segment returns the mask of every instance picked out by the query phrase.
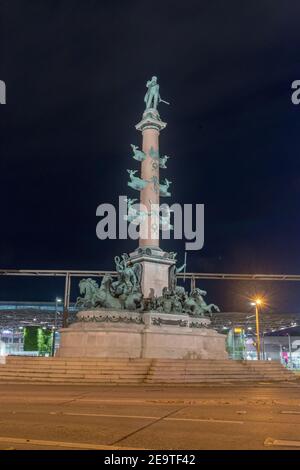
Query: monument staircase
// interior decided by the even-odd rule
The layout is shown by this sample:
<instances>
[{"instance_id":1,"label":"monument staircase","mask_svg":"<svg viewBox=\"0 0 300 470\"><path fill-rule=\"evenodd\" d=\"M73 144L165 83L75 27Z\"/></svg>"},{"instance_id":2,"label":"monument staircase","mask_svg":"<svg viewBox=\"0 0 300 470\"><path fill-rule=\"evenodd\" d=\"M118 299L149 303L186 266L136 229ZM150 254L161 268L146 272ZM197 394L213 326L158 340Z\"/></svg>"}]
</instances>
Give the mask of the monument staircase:
<instances>
[{"instance_id":1,"label":"monument staircase","mask_svg":"<svg viewBox=\"0 0 300 470\"><path fill-rule=\"evenodd\" d=\"M148 384L186 384L211 383L227 383L285 381L295 380L295 375L283 367L279 362L261 361L248 361L191 359L187 360L153 359L145 381Z\"/></svg>"},{"instance_id":2,"label":"monument staircase","mask_svg":"<svg viewBox=\"0 0 300 470\"><path fill-rule=\"evenodd\" d=\"M279 362L259 361L248 361L189 359L144 359L110 358L59 358L29 357L7 356L5 364L0 365L0 383L63 384L98 385L102 384L129 385L137 384L160 385L166 385L227 384L237 384L251 382L286 382L298 380L296 375L284 368Z\"/></svg>"}]
</instances>

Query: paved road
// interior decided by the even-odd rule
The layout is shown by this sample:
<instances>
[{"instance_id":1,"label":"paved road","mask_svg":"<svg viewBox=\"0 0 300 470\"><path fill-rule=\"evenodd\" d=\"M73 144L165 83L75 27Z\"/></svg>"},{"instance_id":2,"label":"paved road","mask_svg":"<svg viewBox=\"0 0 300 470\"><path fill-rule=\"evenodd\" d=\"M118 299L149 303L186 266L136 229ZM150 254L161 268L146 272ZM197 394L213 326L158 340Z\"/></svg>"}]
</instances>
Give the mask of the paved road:
<instances>
[{"instance_id":1,"label":"paved road","mask_svg":"<svg viewBox=\"0 0 300 470\"><path fill-rule=\"evenodd\" d=\"M287 385L235 386L160 387L132 386L61 386L19 385L0 385L0 449L69 449L73 448L120 449L281 449L293 448L300 450L300 384ZM279 445L269 447L264 444L267 438L283 440ZM295 441L292 447L288 447L289 441Z\"/></svg>"}]
</instances>

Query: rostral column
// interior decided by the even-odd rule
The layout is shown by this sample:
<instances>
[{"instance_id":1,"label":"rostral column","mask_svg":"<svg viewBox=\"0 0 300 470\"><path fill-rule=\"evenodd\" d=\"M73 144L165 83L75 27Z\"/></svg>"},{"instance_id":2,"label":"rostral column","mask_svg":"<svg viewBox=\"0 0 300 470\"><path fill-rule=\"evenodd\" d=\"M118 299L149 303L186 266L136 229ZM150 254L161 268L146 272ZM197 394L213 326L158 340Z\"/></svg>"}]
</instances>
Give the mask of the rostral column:
<instances>
[{"instance_id":1,"label":"rostral column","mask_svg":"<svg viewBox=\"0 0 300 470\"><path fill-rule=\"evenodd\" d=\"M140 198L140 211L147 216L141 217L140 228L139 248L129 255L133 263L139 262L142 266L142 278L141 287L145 298L150 298L154 296L160 296L164 287L169 288L169 268L175 264L173 256L160 248L160 243L159 232L162 225L162 216L157 212L160 202L160 196L169 196L168 187L170 183L166 179L163 185L160 184L160 168L166 168L165 164L168 157L160 157L159 152L159 136L161 131L165 128L167 124L161 120L157 107L161 100L159 92L159 87L156 76L146 83L148 90L145 96L146 109L143 114L142 120L135 126L137 130L142 132L143 139L142 146L142 152L134 150L136 155L134 158L141 161L141 178L135 178L134 182L128 183L132 188L138 189L134 183L139 184ZM140 159L137 154L140 154Z\"/></svg>"}]
</instances>

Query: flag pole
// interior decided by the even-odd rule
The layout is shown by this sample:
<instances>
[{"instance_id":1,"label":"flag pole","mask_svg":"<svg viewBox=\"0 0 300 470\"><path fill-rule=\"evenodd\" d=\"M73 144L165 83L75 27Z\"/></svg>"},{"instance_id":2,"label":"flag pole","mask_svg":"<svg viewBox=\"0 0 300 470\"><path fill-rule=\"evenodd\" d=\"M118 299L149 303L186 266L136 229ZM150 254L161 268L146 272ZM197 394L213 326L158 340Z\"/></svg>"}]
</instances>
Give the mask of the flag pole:
<instances>
[{"instance_id":1,"label":"flag pole","mask_svg":"<svg viewBox=\"0 0 300 470\"><path fill-rule=\"evenodd\" d=\"M187 257L187 253L185 250L184 265L184 277L183 279L185 283L186 268Z\"/></svg>"}]
</instances>

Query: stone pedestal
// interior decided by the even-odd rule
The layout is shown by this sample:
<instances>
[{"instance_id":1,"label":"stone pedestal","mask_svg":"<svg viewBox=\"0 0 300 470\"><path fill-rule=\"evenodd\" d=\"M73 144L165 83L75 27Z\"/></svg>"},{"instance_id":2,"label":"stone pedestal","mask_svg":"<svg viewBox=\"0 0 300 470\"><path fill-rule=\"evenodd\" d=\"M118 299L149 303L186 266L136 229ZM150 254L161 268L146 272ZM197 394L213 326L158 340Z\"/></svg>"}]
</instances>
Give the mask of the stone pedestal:
<instances>
[{"instance_id":1,"label":"stone pedestal","mask_svg":"<svg viewBox=\"0 0 300 470\"><path fill-rule=\"evenodd\" d=\"M62 357L90 357L169 358L186 359L190 358L205 359L228 359L225 347L225 335L221 335L209 327L210 320L206 318L193 318L186 315L167 314L154 312L143 313L145 314L122 311L92 310L79 313L81 320L67 328L61 330L61 341L57 356Z\"/></svg>"},{"instance_id":2,"label":"stone pedestal","mask_svg":"<svg viewBox=\"0 0 300 470\"><path fill-rule=\"evenodd\" d=\"M165 287L169 288L169 270L171 266L175 264L174 260L169 258L169 254L164 252L159 248L153 249L153 247L143 247L130 254L130 259L133 264L140 263L142 267L142 271L141 288L144 298L150 298L162 296L162 289Z\"/></svg>"}]
</instances>

